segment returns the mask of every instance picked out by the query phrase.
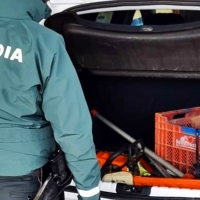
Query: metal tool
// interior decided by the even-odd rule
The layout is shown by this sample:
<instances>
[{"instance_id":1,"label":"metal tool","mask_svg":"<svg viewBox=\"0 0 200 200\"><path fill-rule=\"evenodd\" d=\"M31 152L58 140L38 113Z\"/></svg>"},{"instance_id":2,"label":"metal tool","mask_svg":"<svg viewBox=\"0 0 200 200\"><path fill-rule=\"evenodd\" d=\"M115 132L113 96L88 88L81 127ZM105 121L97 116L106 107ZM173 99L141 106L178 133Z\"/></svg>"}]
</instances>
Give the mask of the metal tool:
<instances>
[{"instance_id":1,"label":"metal tool","mask_svg":"<svg viewBox=\"0 0 200 200\"><path fill-rule=\"evenodd\" d=\"M184 175L184 173L183 173L172 165L162 158L146 147L145 147L144 151L146 155L147 155L159 163L159 164L163 165L166 169L168 169L172 172L178 177L183 177ZM91 112L92 116L97 118L108 126L112 129L116 131L116 132L127 140L132 143L136 141L135 139L125 132L119 128L115 125L100 114L95 110L92 110ZM141 148L141 146L138 147Z\"/></svg>"}]
</instances>

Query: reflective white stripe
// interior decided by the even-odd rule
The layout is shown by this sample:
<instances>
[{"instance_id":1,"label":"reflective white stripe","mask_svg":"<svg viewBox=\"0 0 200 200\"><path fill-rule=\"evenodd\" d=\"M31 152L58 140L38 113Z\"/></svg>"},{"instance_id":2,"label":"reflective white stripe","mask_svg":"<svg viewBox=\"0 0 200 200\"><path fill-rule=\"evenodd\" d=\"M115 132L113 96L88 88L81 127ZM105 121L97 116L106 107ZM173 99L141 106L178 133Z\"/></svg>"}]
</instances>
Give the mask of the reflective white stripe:
<instances>
[{"instance_id":1,"label":"reflective white stripe","mask_svg":"<svg viewBox=\"0 0 200 200\"><path fill-rule=\"evenodd\" d=\"M81 197L91 197L98 194L100 191L99 186L98 186L90 190L85 191L87 190L83 190L77 189L78 192Z\"/></svg>"}]
</instances>

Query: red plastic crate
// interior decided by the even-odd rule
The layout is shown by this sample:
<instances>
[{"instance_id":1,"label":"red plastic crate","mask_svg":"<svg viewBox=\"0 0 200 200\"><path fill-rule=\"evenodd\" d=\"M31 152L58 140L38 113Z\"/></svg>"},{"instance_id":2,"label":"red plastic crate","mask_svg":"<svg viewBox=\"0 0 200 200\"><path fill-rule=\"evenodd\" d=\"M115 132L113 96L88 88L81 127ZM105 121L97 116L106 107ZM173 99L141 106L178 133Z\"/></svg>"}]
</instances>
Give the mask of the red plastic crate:
<instances>
[{"instance_id":1,"label":"red plastic crate","mask_svg":"<svg viewBox=\"0 0 200 200\"><path fill-rule=\"evenodd\" d=\"M171 111L167 112L157 113L155 115L155 150L156 154L160 156L184 173L188 173L192 174L193 166L197 159L196 154L197 150L196 145L196 137L197 133L200 137L200 107L193 107L195 108L184 109ZM200 144L200 138L199 140L199 146ZM198 150L199 154L200 152L199 148Z\"/></svg>"}]
</instances>

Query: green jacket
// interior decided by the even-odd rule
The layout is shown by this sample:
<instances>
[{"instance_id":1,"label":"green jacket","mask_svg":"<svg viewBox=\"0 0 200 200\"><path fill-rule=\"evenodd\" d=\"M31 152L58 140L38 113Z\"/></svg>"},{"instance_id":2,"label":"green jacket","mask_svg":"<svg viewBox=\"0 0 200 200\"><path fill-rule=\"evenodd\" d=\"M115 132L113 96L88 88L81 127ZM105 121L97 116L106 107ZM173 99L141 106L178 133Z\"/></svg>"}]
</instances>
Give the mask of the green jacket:
<instances>
[{"instance_id":1,"label":"green jacket","mask_svg":"<svg viewBox=\"0 0 200 200\"><path fill-rule=\"evenodd\" d=\"M65 49L65 45L62 37L56 33L37 23L50 14L50 10L46 4L41 0L0 0L0 167L0 175L11 176L25 175L42 166L47 162L50 155L55 149L55 142L54 137L65 153L67 164L71 170L78 190L83 199L98 199L98 186L100 178L100 172L98 163L96 157L91 128L91 120L87 105L75 70Z\"/></svg>"}]
</instances>

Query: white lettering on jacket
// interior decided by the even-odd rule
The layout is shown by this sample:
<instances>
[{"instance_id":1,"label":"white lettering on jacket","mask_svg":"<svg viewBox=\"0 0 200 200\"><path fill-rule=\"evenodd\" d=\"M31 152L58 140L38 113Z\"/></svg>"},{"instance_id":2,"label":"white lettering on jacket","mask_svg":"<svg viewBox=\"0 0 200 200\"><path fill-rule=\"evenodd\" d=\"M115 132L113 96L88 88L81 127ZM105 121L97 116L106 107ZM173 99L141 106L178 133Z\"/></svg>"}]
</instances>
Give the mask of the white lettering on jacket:
<instances>
[{"instance_id":1,"label":"white lettering on jacket","mask_svg":"<svg viewBox=\"0 0 200 200\"><path fill-rule=\"evenodd\" d=\"M4 57L6 59L12 60L12 61L16 60L21 63L23 62L22 55L22 50L19 48L14 49L14 52L11 46L8 46L4 47L1 43L0 45L0 57Z\"/></svg>"}]
</instances>

